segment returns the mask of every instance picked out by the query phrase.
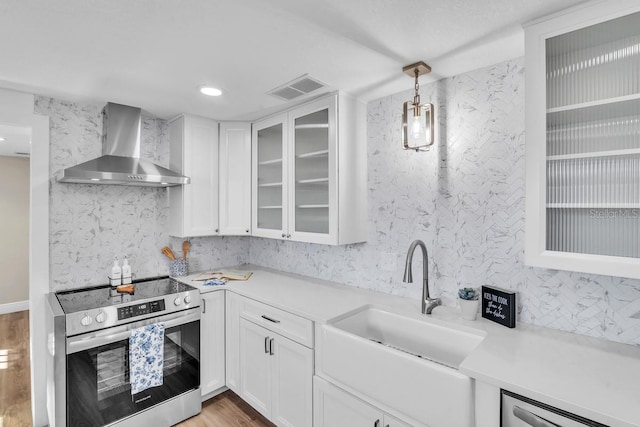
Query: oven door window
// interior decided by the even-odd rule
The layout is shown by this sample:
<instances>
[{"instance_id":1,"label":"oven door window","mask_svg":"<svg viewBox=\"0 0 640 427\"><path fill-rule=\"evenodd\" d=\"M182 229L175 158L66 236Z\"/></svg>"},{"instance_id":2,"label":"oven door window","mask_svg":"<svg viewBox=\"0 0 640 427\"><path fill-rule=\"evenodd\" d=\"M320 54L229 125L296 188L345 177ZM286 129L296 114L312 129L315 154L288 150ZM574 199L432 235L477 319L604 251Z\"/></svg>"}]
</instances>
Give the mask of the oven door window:
<instances>
[{"instance_id":1,"label":"oven door window","mask_svg":"<svg viewBox=\"0 0 640 427\"><path fill-rule=\"evenodd\" d=\"M67 425L100 426L125 418L154 405L199 387L199 337L200 329L199 320L185 324L165 329L163 363L163 384L132 395L129 380L129 339L124 339L67 355Z\"/></svg>"}]
</instances>

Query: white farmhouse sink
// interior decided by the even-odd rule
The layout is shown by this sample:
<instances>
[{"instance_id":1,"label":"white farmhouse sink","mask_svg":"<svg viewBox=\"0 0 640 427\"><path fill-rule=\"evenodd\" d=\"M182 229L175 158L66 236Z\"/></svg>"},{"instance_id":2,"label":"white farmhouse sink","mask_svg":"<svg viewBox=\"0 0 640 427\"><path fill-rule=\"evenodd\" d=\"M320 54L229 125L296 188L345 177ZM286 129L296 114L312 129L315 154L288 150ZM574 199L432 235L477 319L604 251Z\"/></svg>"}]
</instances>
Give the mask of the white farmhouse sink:
<instances>
[{"instance_id":1,"label":"white farmhouse sink","mask_svg":"<svg viewBox=\"0 0 640 427\"><path fill-rule=\"evenodd\" d=\"M431 427L470 427L474 425L474 383L472 379L458 372L457 367L485 337L484 332L468 328L450 326L425 316L405 316L370 306L365 306L355 311L339 317L318 328L317 365L319 374L379 405L382 409L407 416L418 422Z\"/></svg>"}]
</instances>

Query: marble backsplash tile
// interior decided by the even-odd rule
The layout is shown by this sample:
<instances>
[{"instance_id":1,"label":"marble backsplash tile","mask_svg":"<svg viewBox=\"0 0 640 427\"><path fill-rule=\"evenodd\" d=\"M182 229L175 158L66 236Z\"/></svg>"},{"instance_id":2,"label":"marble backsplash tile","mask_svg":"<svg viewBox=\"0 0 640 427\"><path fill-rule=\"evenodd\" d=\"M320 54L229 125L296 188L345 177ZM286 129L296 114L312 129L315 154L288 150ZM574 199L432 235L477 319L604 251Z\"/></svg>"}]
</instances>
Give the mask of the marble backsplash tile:
<instances>
[{"instance_id":1,"label":"marble backsplash tile","mask_svg":"<svg viewBox=\"0 0 640 427\"><path fill-rule=\"evenodd\" d=\"M368 239L367 243L337 247L331 247L258 238L251 238L250 261L256 264L420 300L421 259L417 253L414 259L414 284L402 283L404 259L409 244L416 238L423 240L429 249L431 294L443 298L445 305L455 305L457 288L464 286L478 287L487 284L517 290L519 294L519 321L640 346L640 320L630 317L640 310L640 281L636 280L527 267L524 263L525 187L524 162L524 59L516 59L426 85L421 86L421 98L435 104L437 113L437 144L426 154L400 150L399 134L402 103L412 97L412 90L370 102L368 106Z\"/></svg>"}]
</instances>

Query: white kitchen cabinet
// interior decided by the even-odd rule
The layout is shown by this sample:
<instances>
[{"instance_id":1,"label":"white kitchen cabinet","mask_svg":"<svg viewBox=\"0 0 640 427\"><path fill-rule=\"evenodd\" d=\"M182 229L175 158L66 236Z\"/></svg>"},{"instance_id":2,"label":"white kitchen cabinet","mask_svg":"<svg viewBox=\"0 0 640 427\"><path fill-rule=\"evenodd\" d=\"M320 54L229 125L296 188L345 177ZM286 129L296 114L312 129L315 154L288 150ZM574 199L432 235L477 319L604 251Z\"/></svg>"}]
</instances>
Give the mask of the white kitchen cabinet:
<instances>
[{"instance_id":1,"label":"white kitchen cabinet","mask_svg":"<svg viewBox=\"0 0 640 427\"><path fill-rule=\"evenodd\" d=\"M194 116L182 115L169 122L170 156L170 169L190 177L190 184L169 187L169 234L178 237L207 236L218 234L218 162L219 156L218 123L212 120Z\"/></svg>"},{"instance_id":2,"label":"white kitchen cabinet","mask_svg":"<svg viewBox=\"0 0 640 427\"><path fill-rule=\"evenodd\" d=\"M252 231L254 236L336 245L366 241L366 121L364 105L344 94L334 93L254 123L252 143L253 181L253 208Z\"/></svg>"},{"instance_id":3,"label":"white kitchen cabinet","mask_svg":"<svg viewBox=\"0 0 640 427\"><path fill-rule=\"evenodd\" d=\"M250 235L251 223L251 123L223 122L220 125L219 166L219 235Z\"/></svg>"},{"instance_id":4,"label":"white kitchen cabinet","mask_svg":"<svg viewBox=\"0 0 640 427\"><path fill-rule=\"evenodd\" d=\"M201 366L201 395L205 397L225 386L225 290L219 290L201 294L201 305L202 309L201 324L200 356Z\"/></svg>"},{"instance_id":5,"label":"white kitchen cabinet","mask_svg":"<svg viewBox=\"0 0 640 427\"><path fill-rule=\"evenodd\" d=\"M240 316L240 308L243 298L232 292L227 292L225 298L225 330L226 376L226 386L240 396L240 372L239 368L240 356L239 350Z\"/></svg>"},{"instance_id":6,"label":"white kitchen cabinet","mask_svg":"<svg viewBox=\"0 0 640 427\"><path fill-rule=\"evenodd\" d=\"M313 358L312 350L252 322L242 318L239 325L239 348L240 358L239 369L241 385L239 394L244 400L270 420L280 426L312 426L312 392Z\"/></svg>"},{"instance_id":7,"label":"white kitchen cabinet","mask_svg":"<svg viewBox=\"0 0 640 427\"><path fill-rule=\"evenodd\" d=\"M526 112L526 265L624 277L640 278L640 154L640 5L637 0L614 0L605 2L590 2L525 26Z\"/></svg>"},{"instance_id":8,"label":"white kitchen cabinet","mask_svg":"<svg viewBox=\"0 0 640 427\"><path fill-rule=\"evenodd\" d=\"M382 411L339 388L321 378L316 376L314 380L314 427L411 427L410 425Z\"/></svg>"},{"instance_id":9,"label":"white kitchen cabinet","mask_svg":"<svg viewBox=\"0 0 640 427\"><path fill-rule=\"evenodd\" d=\"M255 409L267 418L271 419L271 369L272 359L269 353L270 341L269 331L242 318L239 324L240 329L239 340L239 350L240 359L239 368L241 384L241 397Z\"/></svg>"}]
</instances>

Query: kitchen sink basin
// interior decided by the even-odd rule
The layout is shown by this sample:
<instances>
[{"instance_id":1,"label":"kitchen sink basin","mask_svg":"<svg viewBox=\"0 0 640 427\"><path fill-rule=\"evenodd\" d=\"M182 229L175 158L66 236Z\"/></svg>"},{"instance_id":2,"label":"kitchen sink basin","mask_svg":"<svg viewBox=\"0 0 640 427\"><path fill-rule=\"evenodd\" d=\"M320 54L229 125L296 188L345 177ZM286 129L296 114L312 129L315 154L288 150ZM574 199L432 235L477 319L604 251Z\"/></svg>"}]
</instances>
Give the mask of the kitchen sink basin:
<instances>
[{"instance_id":1,"label":"kitchen sink basin","mask_svg":"<svg viewBox=\"0 0 640 427\"><path fill-rule=\"evenodd\" d=\"M458 366L482 341L485 335L483 331L450 325L425 316L405 316L372 306L365 306L357 310L339 317L319 327L317 350L318 373L386 410L432 427L445 426L474 426L474 381L457 370Z\"/></svg>"}]
</instances>

